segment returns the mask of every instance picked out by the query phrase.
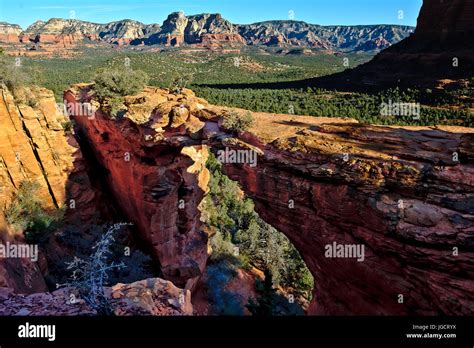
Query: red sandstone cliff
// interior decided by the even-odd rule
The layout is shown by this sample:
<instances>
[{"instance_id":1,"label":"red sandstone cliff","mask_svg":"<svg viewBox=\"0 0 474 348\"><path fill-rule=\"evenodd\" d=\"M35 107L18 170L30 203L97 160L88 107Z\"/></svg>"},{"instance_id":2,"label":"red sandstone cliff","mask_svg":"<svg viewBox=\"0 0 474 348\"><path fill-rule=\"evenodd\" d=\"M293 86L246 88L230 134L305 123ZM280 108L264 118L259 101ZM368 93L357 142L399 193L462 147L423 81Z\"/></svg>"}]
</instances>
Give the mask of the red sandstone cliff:
<instances>
[{"instance_id":1,"label":"red sandstone cliff","mask_svg":"<svg viewBox=\"0 0 474 348\"><path fill-rule=\"evenodd\" d=\"M40 189L38 193L45 209L54 210L60 207L67 206L65 218L69 221L81 222L86 230L93 223L92 218L98 212L100 195L90 183L85 159L73 134L65 131L66 122L68 118L57 106L52 92L41 88L33 87L17 91L16 98L3 86L0 97L0 243L4 245L8 243L23 244L24 239L20 231L6 224L4 212L11 203L12 198L22 182L38 182ZM91 315L97 314L80 299L75 303L70 303L71 289L65 288L49 293L43 278L49 266L40 249L39 262L34 262L29 259L17 258L0 258L0 315L35 316L51 315L56 316ZM178 288L171 282L157 278L139 281L131 284L118 284L104 290L116 315L189 315L193 313L189 291ZM45 251L64 256L47 255L62 263L69 251L56 249L62 247L51 239ZM191 151L186 154L192 157L197 155ZM74 208L69 204L74 200Z\"/></svg>"},{"instance_id":2,"label":"red sandstone cliff","mask_svg":"<svg viewBox=\"0 0 474 348\"><path fill-rule=\"evenodd\" d=\"M177 96L166 94L162 90L149 88L144 93L126 99L129 111L122 120L114 120L98 110L93 120L76 113L74 119L92 147L100 163L108 172L107 180L122 210L128 215L125 217L137 225L143 239L159 262L165 278L180 286L194 287L205 266L208 256L207 235L201 229L199 205L207 189L209 174L205 166L208 154L207 148L197 141L192 140L193 134L201 129L204 124L190 113L197 111L189 108L200 101L191 94ZM65 93L65 100L71 103L77 103L91 99L86 89L73 89ZM184 104L185 100L194 102Z\"/></svg>"},{"instance_id":3,"label":"red sandstone cliff","mask_svg":"<svg viewBox=\"0 0 474 348\"><path fill-rule=\"evenodd\" d=\"M11 203L11 199L23 182L37 182L40 188L38 194L45 209L54 210L64 206L74 206L74 209L67 209L65 214L81 221L88 221L96 211L96 194L91 187L86 171L86 164L75 138L70 134L66 134L64 126L67 119L57 107L52 91L34 87L17 92L19 98L28 98L29 103L15 101L13 96L4 86L0 91L0 243L10 242L23 243L23 236L6 224L3 213ZM46 289L41 273L37 264L25 259L0 259L0 286L7 286L20 293L28 293L42 291Z\"/></svg>"},{"instance_id":4,"label":"red sandstone cliff","mask_svg":"<svg viewBox=\"0 0 474 348\"><path fill-rule=\"evenodd\" d=\"M373 60L354 69L345 71L341 73L316 79L307 82L321 87L353 89L357 87L386 86L416 86L433 88L439 85L439 80L448 79L471 79L474 75L474 41L472 37L474 33L474 2L470 0L424 0L418 19L418 24L414 34L409 37L379 53Z\"/></svg>"},{"instance_id":5,"label":"red sandstone cliff","mask_svg":"<svg viewBox=\"0 0 474 348\"><path fill-rule=\"evenodd\" d=\"M267 145L259 146L265 154L259 158L258 168L226 166L227 175L243 184L244 189L255 201L257 210L263 219L287 235L301 253L315 278L314 298L311 312L315 314L336 315L352 314L429 315L441 314L462 315L474 313L474 276L472 239L474 231L474 174L473 155L474 135L471 129L414 128L410 129L333 124L328 123L302 131L293 136L276 139ZM359 263L354 259L325 257L325 247L335 242L342 244L357 244L365 246L365 260ZM459 162L452 161L455 153L459 155ZM294 209L289 208L289 200L294 201ZM400 295L404 296L403 303L399 303Z\"/></svg>"},{"instance_id":6,"label":"red sandstone cliff","mask_svg":"<svg viewBox=\"0 0 474 348\"><path fill-rule=\"evenodd\" d=\"M256 168L244 165L225 165L225 171L230 177L240 182L245 192L255 200L257 210L263 219L287 235L301 253L315 278L314 297L311 314L474 314L474 273L472 241L474 230L474 200L473 129L445 127L409 128L364 126L337 119L302 117L296 122L283 115L254 114L256 125L251 131L234 138L219 128L221 116L227 110L207 104L188 91L176 96L166 90L149 88L142 93L127 99L128 113L123 120L113 120L100 112L94 121L76 117L104 166L110 171L109 181L127 216L139 225L144 238L154 249L164 268L166 278L182 283L190 278L195 281L207 258L207 239L199 230L199 213L195 209L205 190L199 177L208 175L203 168L205 145L215 149L230 148L255 150L260 154ZM351 258L327 258L324 248L334 242L343 245L363 245L366 251L363 263ZM79 86L82 90L73 89L65 94L70 101L79 100L88 94L88 87ZM180 198L185 196L186 208L184 216L176 207ZM122 160L125 152L130 152L132 160L127 164ZM186 160L185 151L199 156Z\"/></svg>"},{"instance_id":7,"label":"red sandstone cliff","mask_svg":"<svg viewBox=\"0 0 474 348\"><path fill-rule=\"evenodd\" d=\"M453 0L449 1L443 0L425 0L420 13L415 34L417 39L426 39L441 42L452 40L458 43L463 40L467 43L473 38L470 36L474 31L474 2L470 0Z\"/></svg>"},{"instance_id":8,"label":"red sandstone cliff","mask_svg":"<svg viewBox=\"0 0 474 348\"><path fill-rule=\"evenodd\" d=\"M208 173L204 166L208 148L221 149L225 147L256 150L259 154L257 166L225 165L225 171L230 177L240 182L246 193L254 199L257 211L266 221L286 234L301 253L315 278L314 297L311 314L473 314L474 274L472 240L474 232L474 137L472 129L447 127L411 128L364 126L338 119L299 117L297 122L284 115L253 114L257 124L250 131L234 138L219 127L226 109L210 105L186 89L180 96L163 89L147 88L144 92L124 100L128 110L124 118L113 119L99 111L93 119L77 113L74 118L106 172L109 185L124 214L124 220L135 222L142 237L159 261L165 277L181 286L192 290L204 268L208 255L207 235L201 229L199 205L207 189ZM40 89L43 96L34 108L14 105L8 93L3 95L3 144L0 148L3 162L3 187L14 193L8 181L34 177L45 181L43 194L53 205L64 200L64 178L71 175L68 159L75 150L67 146L55 122L57 113L52 108L53 96ZM353 258L329 258L325 253L326 246L335 242L342 245L360 245L365 247L364 261L358 262ZM65 93L66 100L72 103L89 102L91 97L88 85L80 85ZM52 145L64 151L60 157L64 166L59 176L54 176L54 161L48 163ZM31 158L19 167L11 153L16 148ZM86 204L93 197L78 187L77 200ZM11 195L2 195L4 203ZM4 279L18 279L7 274ZM11 281L3 286L12 287Z\"/></svg>"}]
</instances>

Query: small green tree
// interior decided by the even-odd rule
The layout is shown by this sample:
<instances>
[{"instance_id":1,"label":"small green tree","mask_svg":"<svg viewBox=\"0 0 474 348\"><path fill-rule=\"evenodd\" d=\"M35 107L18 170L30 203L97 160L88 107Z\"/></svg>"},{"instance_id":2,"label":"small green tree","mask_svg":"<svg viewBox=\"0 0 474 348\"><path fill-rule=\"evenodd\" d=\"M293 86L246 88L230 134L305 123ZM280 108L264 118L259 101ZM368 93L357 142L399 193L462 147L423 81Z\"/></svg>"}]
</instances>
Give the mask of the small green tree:
<instances>
[{"instance_id":1,"label":"small green tree","mask_svg":"<svg viewBox=\"0 0 474 348\"><path fill-rule=\"evenodd\" d=\"M28 102L24 97L20 95L20 89L31 82L27 71L25 71L25 68L21 66L16 66L14 62L6 58L2 58L0 61L0 84L5 85L15 98L17 102Z\"/></svg>"},{"instance_id":2,"label":"small green tree","mask_svg":"<svg viewBox=\"0 0 474 348\"><path fill-rule=\"evenodd\" d=\"M21 183L17 193L13 197L12 202L5 212L5 217L8 224L22 230L27 240L33 242L37 242L46 237L48 233L52 231L53 224L60 219L63 212L59 210L56 212L47 212L43 207L40 199L38 193L40 187L37 182L25 181Z\"/></svg>"},{"instance_id":3,"label":"small green tree","mask_svg":"<svg viewBox=\"0 0 474 348\"><path fill-rule=\"evenodd\" d=\"M234 111L232 111L227 115L225 115L222 125L225 129L235 132L242 131L247 131L253 125L254 121L252 114L249 112L242 113Z\"/></svg>"},{"instance_id":4,"label":"small green tree","mask_svg":"<svg viewBox=\"0 0 474 348\"><path fill-rule=\"evenodd\" d=\"M137 71L128 68L120 70L105 69L98 72L95 77L93 89L97 98L101 104L102 108L109 112L113 117L117 117L121 111L126 109L123 103L123 97L129 95L135 94L143 89L149 81L148 75L142 71L137 70Z\"/></svg>"},{"instance_id":5,"label":"small green tree","mask_svg":"<svg viewBox=\"0 0 474 348\"><path fill-rule=\"evenodd\" d=\"M181 94L184 88L186 88L192 81L194 77L192 74L184 74L174 78L171 83L170 88L171 93L176 94Z\"/></svg>"}]
</instances>

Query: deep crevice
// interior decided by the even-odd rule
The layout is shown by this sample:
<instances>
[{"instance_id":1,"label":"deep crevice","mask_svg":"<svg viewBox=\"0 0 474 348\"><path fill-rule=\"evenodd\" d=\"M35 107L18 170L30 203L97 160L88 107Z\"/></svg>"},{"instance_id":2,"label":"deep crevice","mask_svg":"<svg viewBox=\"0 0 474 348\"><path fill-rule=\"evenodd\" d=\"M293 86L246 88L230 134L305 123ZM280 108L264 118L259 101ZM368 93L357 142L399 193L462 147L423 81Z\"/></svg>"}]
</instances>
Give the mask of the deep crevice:
<instances>
[{"instance_id":1,"label":"deep crevice","mask_svg":"<svg viewBox=\"0 0 474 348\"><path fill-rule=\"evenodd\" d=\"M21 121L22 125L24 133L25 133L29 140L30 146L42 172L43 177L47 185L48 189L48 190L53 201L54 206L58 209L60 208L56 198L53 191L52 187L49 181L44 167L40 156L34 144L33 138L22 119Z\"/></svg>"}]
</instances>

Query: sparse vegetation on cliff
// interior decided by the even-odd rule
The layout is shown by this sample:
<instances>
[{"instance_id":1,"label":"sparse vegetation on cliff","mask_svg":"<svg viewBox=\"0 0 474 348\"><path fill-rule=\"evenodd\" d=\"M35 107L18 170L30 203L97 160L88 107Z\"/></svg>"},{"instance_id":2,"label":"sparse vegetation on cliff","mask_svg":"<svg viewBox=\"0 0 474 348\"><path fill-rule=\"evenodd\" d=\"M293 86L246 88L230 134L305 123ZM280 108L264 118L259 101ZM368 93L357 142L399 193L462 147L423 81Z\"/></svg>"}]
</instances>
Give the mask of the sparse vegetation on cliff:
<instances>
[{"instance_id":1,"label":"sparse vegetation on cliff","mask_svg":"<svg viewBox=\"0 0 474 348\"><path fill-rule=\"evenodd\" d=\"M235 132L239 132L246 131L253 125L254 121L251 112L242 112L232 111L227 115L225 115L223 121L222 126L228 130Z\"/></svg>"},{"instance_id":2,"label":"sparse vegetation on cliff","mask_svg":"<svg viewBox=\"0 0 474 348\"><path fill-rule=\"evenodd\" d=\"M92 308L100 315L112 315L112 310L104 291L104 286L108 285L109 273L113 271L125 268L125 263L116 263L110 260L112 253L112 248L115 241L115 234L121 227L121 225L114 225L108 229L106 233L102 235L99 241L92 248L93 252L88 258L83 259L75 257L73 261L69 263L67 269L72 272L71 281L62 285L70 287L77 291L79 296ZM77 299L75 295L71 293L71 302L75 302Z\"/></svg>"},{"instance_id":3,"label":"sparse vegetation on cliff","mask_svg":"<svg viewBox=\"0 0 474 348\"><path fill-rule=\"evenodd\" d=\"M17 102L26 103L27 99L19 93L21 88L30 83L31 81L24 67L15 65L15 62L10 59L0 58L0 86L1 84L5 85L12 94Z\"/></svg>"},{"instance_id":4,"label":"sparse vegetation on cliff","mask_svg":"<svg viewBox=\"0 0 474 348\"><path fill-rule=\"evenodd\" d=\"M54 228L54 224L62 218L63 212L61 209L54 212L47 212L43 207L42 202L38 194L40 186L35 182L25 181L21 183L17 193L14 196L11 203L5 211L6 220L8 224L23 232L27 241L32 242L37 242L46 238L51 233Z\"/></svg>"},{"instance_id":5,"label":"sparse vegetation on cliff","mask_svg":"<svg viewBox=\"0 0 474 348\"><path fill-rule=\"evenodd\" d=\"M193 75L191 74L183 74L185 75L178 76L173 79L170 85L170 91L175 94L181 94L183 89L189 86L193 79Z\"/></svg>"},{"instance_id":6,"label":"sparse vegetation on cliff","mask_svg":"<svg viewBox=\"0 0 474 348\"><path fill-rule=\"evenodd\" d=\"M123 97L129 95L135 94L143 89L148 82L149 78L147 74L142 71L136 71L128 68L122 69L106 69L102 70L95 76L93 88L96 96L104 109L108 111L112 117L117 117L121 111L125 108L123 104Z\"/></svg>"},{"instance_id":7,"label":"sparse vegetation on cliff","mask_svg":"<svg viewBox=\"0 0 474 348\"><path fill-rule=\"evenodd\" d=\"M292 294L296 300L308 301L311 297L311 293L314 282L311 274L296 249L284 235L263 221L254 210L253 202L245 197L237 184L224 175L221 170L221 165L212 154L208 162L208 167L212 175L210 185L210 193L206 198L204 204L204 214L206 221L213 229L215 234L211 241L213 252L211 259L213 264L230 263L239 267L248 268L255 267L263 271L268 270L272 275L272 285Z\"/></svg>"}]
</instances>

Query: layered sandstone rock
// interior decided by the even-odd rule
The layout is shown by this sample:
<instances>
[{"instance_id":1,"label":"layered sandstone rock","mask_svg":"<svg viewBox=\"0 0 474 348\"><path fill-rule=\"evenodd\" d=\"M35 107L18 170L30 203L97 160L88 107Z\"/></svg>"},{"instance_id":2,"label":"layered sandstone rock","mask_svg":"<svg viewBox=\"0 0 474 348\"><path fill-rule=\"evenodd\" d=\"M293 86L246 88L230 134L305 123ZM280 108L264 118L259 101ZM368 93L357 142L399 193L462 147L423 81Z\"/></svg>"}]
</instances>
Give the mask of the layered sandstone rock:
<instances>
[{"instance_id":1,"label":"layered sandstone rock","mask_svg":"<svg viewBox=\"0 0 474 348\"><path fill-rule=\"evenodd\" d=\"M474 136L472 129L434 128L418 128L408 129L336 124L329 123L301 131L293 136L277 138L267 145L251 140L263 153L256 167L228 165L225 172L232 178L240 182L245 190L255 201L257 210L263 219L287 235L301 253L315 278L315 287L311 313L330 315L358 314L362 315L401 314L435 315L440 313L456 315L474 314L473 250L474 222L474 169L472 151ZM327 247L335 242L339 245L360 245L365 247L364 261L359 263L355 257L330 258L326 256Z\"/></svg>"},{"instance_id":2,"label":"layered sandstone rock","mask_svg":"<svg viewBox=\"0 0 474 348\"><path fill-rule=\"evenodd\" d=\"M35 182L40 185L37 194L45 209L54 210L67 206L66 215L87 222L96 211L95 192L90 185L86 170L86 164L76 141L72 135L66 133L63 127L68 119L58 109L52 92L38 88L31 88L17 92L19 98L28 98L29 102L16 101L11 93L4 86L0 92L0 242L23 243L23 237L11 226L7 226L4 213L11 203L12 198L23 182ZM0 259L0 286L10 287L19 293L45 291L45 285L37 264L26 259Z\"/></svg>"},{"instance_id":3,"label":"layered sandstone rock","mask_svg":"<svg viewBox=\"0 0 474 348\"><path fill-rule=\"evenodd\" d=\"M115 120L99 113L94 121L78 120L103 165L109 172L109 181L127 217L139 225L144 239L153 247L162 264L166 278L176 281L195 280L206 259L206 239L199 232L199 213L195 208L205 191L207 173L203 168L205 156L204 144L214 151L225 148L257 151L258 166L225 164L225 171L231 178L240 182L245 192L254 199L258 213L269 223L287 235L300 252L316 279L311 313L318 314L474 314L474 266L471 261L474 255L472 240L474 233L474 196L473 129L449 127L411 128L364 126L349 120L262 114L253 114L257 124L248 132L235 137L220 127L222 118L229 110L210 105L186 89L181 96L170 94L168 90L147 88L143 93L125 100L128 112L123 119ZM364 248L364 256L329 257L326 246L334 244ZM90 98L88 87L79 86L65 94L70 101ZM187 205L184 211L176 208L182 196ZM131 155L130 163L124 162L123 155L129 151Z\"/></svg>"},{"instance_id":4,"label":"layered sandstone rock","mask_svg":"<svg viewBox=\"0 0 474 348\"><path fill-rule=\"evenodd\" d=\"M0 177L2 189L0 193L0 207L2 211L9 205L12 195L20 186L23 181L33 181L38 183L40 187L39 196L45 208L50 209L58 208L68 204L72 198L77 208L71 212L86 219L94 209L94 193L90 185L86 170L86 164L78 144L73 135L64 130L68 123L68 119L56 102L52 92L41 88L30 88L21 92L28 100L28 105L23 102L16 102L10 92L3 88L1 92L0 109L0 157L1 163Z\"/></svg>"},{"instance_id":5,"label":"layered sandstone rock","mask_svg":"<svg viewBox=\"0 0 474 348\"><path fill-rule=\"evenodd\" d=\"M204 125L194 115L201 101L188 92L186 95L170 95L163 90L149 88L143 93L125 100L128 110L123 118L113 119L99 110L93 120L76 113L74 119L84 136L91 145L99 162L107 170L107 180L118 203L128 219L136 224L143 239L160 264L165 278L171 280L180 286L192 288L204 269L208 256L207 235L201 229L199 205L207 189L209 174L205 166L208 154L207 148L194 138L201 132ZM65 93L65 99L70 103L79 103L90 100L87 86L79 86Z\"/></svg>"},{"instance_id":6,"label":"layered sandstone rock","mask_svg":"<svg viewBox=\"0 0 474 348\"><path fill-rule=\"evenodd\" d=\"M206 34L202 36L202 43L201 41L202 46L211 48L214 47L218 47L222 45L229 45L235 44L240 45L245 44L245 42L243 38L238 34Z\"/></svg>"},{"instance_id":7,"label":"layered sandstone rock","mask_svg":"<svg viewBox=\"0 0 474 348\"><path fill-rule=\"evenodd\" d=\"M51 54L48 50L54 49L62 54L65 48L70 49L80 44L114 44L119 46L128 45L152 45L181 46L185 44L203 46L207 48L225 48L222 46L253 45L291 45L335 51L372 51L387 47L401 40L409 35L413 28L405 26L384 25L372 26L323 26L297 21L271 21L245 25L235 25L218 14L207 13L187 16L180 12L176 12L169 15L162 25L154 24L147 25L133 20L124 20L103 24L92 23L75 19L65 19L53 18L47 21L37 21L22 32L18 26L5 23L0 23L0 40L9 43L23 43L20 48L10 49L9 54L40 55L35 50L29 51L33 43L47 55ZM384 39L384 45L372 45L367 43L374 42L380 38Z\"/></svg>"},{"instance_id":8,"label":"layered sandstone rock","mask_svg":"<svg viewBox=\"0 0 474 348\"><path fill-rule=\"evenodd\" d=\"M190 298L190 292L178 288L170 282L157 278L153 278L129 284L118 284L104 290L115 316L174 316L193 315L193 310ZM96 315L96 311L87 305L76 293L74 289L68 288L61 289L51 293L40 293L27 296L15 294L10 288L0 288L0 316L63 316ZM75 294L76 300L71 304L71 294Z\"/></svg>"},{"instance_id":9,"label":"layered sandstone rock","mask_svg":"<svg viewBox=\"0 0 474 348\"><path fill-rule=\"evenodd\" d=\"M3 22L0 22L0 42L12 43L16 43L20 42L19 37L22 32L22 30L20 26Z\"/></svg>"}]
</instances>

